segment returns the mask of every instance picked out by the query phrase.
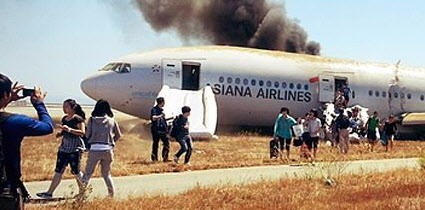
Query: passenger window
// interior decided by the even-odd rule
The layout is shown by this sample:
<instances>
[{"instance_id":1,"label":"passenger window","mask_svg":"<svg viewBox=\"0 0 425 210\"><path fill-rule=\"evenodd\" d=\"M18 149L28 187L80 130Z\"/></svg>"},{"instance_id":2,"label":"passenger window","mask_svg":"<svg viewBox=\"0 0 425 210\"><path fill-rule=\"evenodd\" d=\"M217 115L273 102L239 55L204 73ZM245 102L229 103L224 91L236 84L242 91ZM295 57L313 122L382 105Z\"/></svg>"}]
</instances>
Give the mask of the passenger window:
<instances>
[{"instance_id":1,"label":"passenger window","mask_svg":"<svg viewBox=\"0 0 425 210\"><path fill-rule=\"evenodd\" d=\"M309 90L309 85L307 84L305 84L304 87L305 90Z\"/></svg>"},{"instance_id":2,"label":"passenger window","mask_svg":"<svg viewBox=\"0 0 425 210\"><path fill-rule=\"evenodd\" d=\"M424 101L425 98L424 95L421 95L420 98L421 101Z\"/></svg>"},{"instance_id":3,"label":"passenger window","mask_svg":"<svg viewBox=\"0 0 425 210\"><path fill-rule=\"evenodd\" d=\"M405 98L405 94L404 93L400 93L400 98L403 99Z\"/></svg>"},{"instance_id":4,"label":"passenger window","mask_svg":"<svg viewBox=\"0 0 425 210\"><path fill-rule=\"evenodd\" d=\"M407 95L408 100L409 99L413 98L412 97L412 96L409 92Z\"/></svg>"},{"instance_id":5,"label":"passenger window","mask_svg":"<svg viewBox=\"0 0 425 210\"><path fill-rule=\"evenodd\" d=\"M285 88L287 87L287 83L286 82L282 82L282 88L286 89Z\"/></svg>"},{"instance_id":6,"label":"passenger window","mask_svg":"<svg viewBox=\"0 0 425 210\"><path fill-rule=\"evenodd\" d=\"M373 95L373 91L371 90L369 90L369 96L372 96Z\"/></svg>"},{"instance_id":7,"label":"passenger window","mask_svg":"<svg viewBox=\"0 0 425 210\"><path fill-rule=\"evenodd\" d=\"M391 98L392 98L392 95L389 91L388 93L388 97Z\"/></svg>"},{"instance_id":8,"label":"passenger window","mask_svg":"<svg viewBox=\"0 0 425 210\"><path fill-rule=\"evenodd\" d=\"M275 88L278 88L280 84L278 83L280 82L275 82L274 85Z\"/></svg>"},{"instance_id":9,"label":"passenger window","mask_svg":"<svg viewBox=\"0 0 425 210\"><path fill-rule=\"evenodd\" d=\"M227 83L230 84L233 82L233 79L230 77L227 78Z\"/></svg>"},{"instance_id":10,"label":"passenger window","mask_svg":"<svg viewBox=\"0 0 425 210\"><path fill-rule=\"evenodd\" d=\"M302 85L301 84L297 84L297 88L299 91L302 87Z\"/></svg>"},{"instance_id":11,"label":"passenger window","mask_svg":"<svg viewBox=\"0 0 425 210\"><path fill-rule=\"evenodd\" d=\"M264 84L265 83L261 80L260 79L258 83L260 84L258 85L262 87Z\"/></svg>"},{"instance_id":12,"label":"passenger window","mask_svg":"<svg viewBox=\"0 0 425 210\"><path fill-rule=\"evenodd\" d=\"M380 94L379 91L375 91L375 96L378 97L379 97Z\"/></svg>"},{"instance_id":13,"label":"passenger window","mask_svg":"<svg viewBox=\"0 0 425 210\"><path fill-rule=\"evenodd\" d=\"M256 80L252 79L251 81L251 85L254 86L256 85Z\"/></svg>"},{"instance_id":14,"label":"passenger window","mask_svg":"<svg viewBox=\"0 0 425 210\"><path fill-rule=\"evenodd\" d=\"M222 83L224 82L224 77L220 76L219 78L219 82Z\"/></svg>"},{"instance_id":15,"label":"passenger window","mask_svg":"<svg viewBox=\"0 0 425 210\"><path fill-rule=\"evenodd\" d=\"M398 98L398 93L396 91L394 94L394 98Z\"/></svg>"},{"instance_id":16,"label":"passenger window","mask_svg":"<svg viewBox=\"0 0 425 210\"><path fill-rule=\"evenodd\" d=\"M382 97L386 98L386 92L384 90L382 93Z\"/></svg>"},{"instance_id":17,"label":"passenger window","mask_svg":"<svg viewBox=\"0 0 425 210\"><path fill-rule=\"evenodd\" d=\"M267 87L271 87L272 84L271 81L267 81L267 84L266 82Z\"/></svg>"},{"instance_id":18,"label":"passenger window","mask_svg":"<svg viewBox=\"0 0 425 210\"><path fill-rule=\"evenodd\" d=\"M248 85L249 83L248 79L244 79L243 82L244 85Z\"/></svg>"},{"instance_id":19,"label":"passenger window","mask_svg":"<svg viewBox=\"0 0 425 210\"><path fill-rule=\"evenodd\" d=\"M292 83L290 83L289 86L290 89L293 89L294 88L294 84Z\"/></svg>"},{"instance_id":20,"label":"passenger window","mask_svg":"<svg viewBox=\"0 0 425 210\"><path fill-rule=\"evenodd\" d=\"M235 81L236 84L240 84L240 78L236 78Z\"/></svg>"}]
</instances>

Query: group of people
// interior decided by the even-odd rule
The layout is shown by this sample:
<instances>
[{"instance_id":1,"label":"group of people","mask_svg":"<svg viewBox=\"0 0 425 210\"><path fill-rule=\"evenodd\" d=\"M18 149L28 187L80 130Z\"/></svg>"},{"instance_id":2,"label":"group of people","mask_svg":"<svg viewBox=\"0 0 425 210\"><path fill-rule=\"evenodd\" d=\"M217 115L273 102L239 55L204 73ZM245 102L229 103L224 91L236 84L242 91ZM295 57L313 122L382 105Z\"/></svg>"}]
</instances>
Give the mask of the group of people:
<instances>
[{"instance_id":1,"label":"group of people","mask_svg":"<svg viewBox=\"0 0 425 210\"><path fill-rule=\"evenodd\" d=\"M289 109L285 107L282 107L275 122L274 127L274 136L272 140L270 145L278 145L282 153L286 149L286 155L285 157L288 162L290 159L290 149L292 140L295 135L293 131L293 127L298 124L298 125L302 126L301 132L298 136L301 143L299 144L294 144L297 146L301 146L301 156L313 161L316 156L322 124L319 118L319 114L317 110L313 109L308 113L306 114L304 119L300 117L297 122L294 118L289 115ZM276 158L276 155L271 155L271 158ZM271 148L272 150L277 148Z\"/></svg>"},{"instance_id":2,"label":"group of people","mask_svg":"<svg viewBox=\"0 0 425 210\"><path fill-rule=\"evenodd\" d=\"M278 158L272 151L278 147L282 155L286 151L285 159L290 161L290 150L291 144L294 146L300 146L300 157L306 158L312 162L316 157L320 137L324 139L328 136L331 141L331 146L338 147L341 154L348 154L351 134L355 133L358 138L367 138L367 146L372 153L375 145L379 140L384 147L386 152L393 147L394 137L397 130L397 120L392 114L386 119L380 120L376 111L371 115L365 123L360 117L360 110L357 106L348 111L341 108L336 108L338 114L332 121L328 129L320 118L317 109L313 109L302 118L295 119L289 115L289 108L283 107L280 111L274 125L274 136L270 143L270 158ZM331 135L326 135L327 132Z\"/></svg>"},{"instance_id":3,"label":"group of people","mask_svg":"<svg viewBox=\"0 0 425 210\"><path fill-rule=\"evenodd\" d=\"M187 106L183 106L181 110L183 112L173 120L171 129L168 125L167 120L165 116L163 108L165 104L165 101L163 97L158 97L156 100L156 105L151 109L151 113L150 117L151 121L151 132L153 141L152 148L151 156L151 160L155 162L159 160L158 156L158 152L159 142L161 140L163 144L162 155L162 162L170 162L169 156L170 144L169 137L175 138L175 139L180 145L180 150L174 155L173 160L176 163L178 163L181 155L185 153L184 164L186 165L190 165L190 158L192 153L193 147L193 142L191 137L189 134L189 125L188 118L190 114L191 108Z\"/></svg>"},{"instance_id":4,"label":"group of people","mask_svg":"<svg viewBox=\"0 0 425 210\"><path fill-rule=\"evenodd\" d=\"M81 193L85 189L96 166L100 163L102 175L108 188L109 197L114 195L114 187L110 172L114 154L113 149L117 140L121 138L121 133L118 124L113 118L113 114L110 106L108 102L104 100L98 100L90 117L86 122L86 116L80 105L74 99L67 99L63 104L64 116L61 121L61 124L57 126L60 130L55 137L61 138L61 143L58 149L55 171L50 187L46 192L37 193L37 196L44 198L51 198L54 191L60 182L65 168L69 165L71 168L71 173L75 176ZM44 101L46 93L37 87L31 90L30 100L38 115L38 120L25 115L8 113L4 110L10 103L24 98L29 96L20 94L24 91L24 86L17 83L12 84L12 81L6 76L0 73L0 195L0 209L22 209L24 201L29 201L30 195L26 189L21 179L21 152L20 152L22 140L27 136L41 136L50 134L54 132L54 123L46 108ZM84 175L80 170L80 166L81 156L83 151L88 151L88 156Z\"/></svg>"}]
</instances>

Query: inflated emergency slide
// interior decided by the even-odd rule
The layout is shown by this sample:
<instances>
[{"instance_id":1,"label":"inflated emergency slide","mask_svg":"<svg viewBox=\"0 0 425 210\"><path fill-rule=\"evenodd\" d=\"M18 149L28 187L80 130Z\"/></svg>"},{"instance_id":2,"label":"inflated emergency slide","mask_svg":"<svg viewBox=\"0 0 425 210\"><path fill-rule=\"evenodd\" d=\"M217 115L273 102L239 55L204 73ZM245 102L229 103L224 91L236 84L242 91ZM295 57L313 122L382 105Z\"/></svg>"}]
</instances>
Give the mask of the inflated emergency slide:
<instances>
[{"instance_id":1,"label":"inflated emergency slide","mask_svg":"<svg viewBox=\"0 0 425 210\"><path fill-rule=\"evenodd\" d=\"M172 89L167 86L163 86L161 90L158 95L158 97L163 97L165 100L164 113L166 118L175 117L181 114L181 108L184 106L189 106L191 109L191 113L188 120L189 122L189 131L192 138L199 139L208 139L213 138L215 133L217 122L217 105L214 94L210 86L208 86L202 89L197 91L193 91L176 89Z\"/></svg>"}]
</instances>

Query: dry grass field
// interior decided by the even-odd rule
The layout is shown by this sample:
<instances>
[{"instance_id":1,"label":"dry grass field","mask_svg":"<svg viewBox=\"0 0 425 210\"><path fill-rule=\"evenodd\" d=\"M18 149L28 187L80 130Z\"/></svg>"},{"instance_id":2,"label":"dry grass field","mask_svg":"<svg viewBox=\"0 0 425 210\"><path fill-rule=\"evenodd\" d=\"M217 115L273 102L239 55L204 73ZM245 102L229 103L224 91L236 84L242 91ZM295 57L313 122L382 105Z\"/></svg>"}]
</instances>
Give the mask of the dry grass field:
<instances>
[{"instance_id":1,"label":"dry grass field","mask_svg":"<svg viewBox=\"0 0 425 210\"><path fill-rule=\"evenodd\" d=\"M114 112L117 119L124 133L124 137L117 143L115 150L115 160L112 171L113 176L119 176L154 173L171 172L176 172L184 170L200 170L216 168L222 168L282 164L289 164L279 160L269 160L269 141L270 137L250 133L230 134L232 135L221 134L219 140L203 141L198 141L194 142L194 152L192 157L191 166L187 167L179 166L169 163L152 163L150 159L151 143L149 129L143 125L145 121L133 117L120 112ZM23 177L25 181L46 180L50 180L55 166L57 149L60 143L60 139L56 139L53 134L48 136L27 138L23 141L22 152L22 163ZM415 141L397 141L393 151L386 153L382 147L378 146L375 152L367 152L364 145L352 145L348 155L339 155L336 149L320 145L317 161L323 161L373 159L392 158L417 157L425 153L425 142ZM32 107L11 107L8 111L18 113L22 113L31 116L37 115ZM63 114L61 106L51 106L47 108L57 123ZM170 158L176 153L179 147L177 142L172 142ZM291 158L298 161L298 148L291 147ZM84 107L86 114L90 115L92 107ZM84 154L81 169L84 170L86 154ZM65 176L69 178L72 177L68 171ZM100 175L98 171L94 175L96 176Z\"/></svg>"},{"instance_id":2,"label":"dry grass field","mask_svg":"<svg viewBox=\"0 0 425 210\"><path fill-rule=\"evenodd\" d=\"M269 137L255 135L253 134L244 134L228 136L224 135L217 140L207 141L198 141L194 142L195 149L192 157L191 166L185 167L163 162L154 163L150 162L151 141L145 137L141 137L135 134L127 134L117 144L115 150L115 160L112 171L114 176L169 172L175 172L189 169L196 170L263 165L288 164L279 159L270 161L268 147ZM55 138L53 134L49 136L29 138L23 141L22 158L23 177L25 181L44 180L49 180L53 174L56 158L57 149L61 141ZM417 157L425 152L425 142L413 141L402 141L395 144L394 150L386 153L382 147L377 147L376 153L367 152L363 145L352 145L351 149L348 155L339 155L336 149L324 146L319 149L317 161L353 160L366 159ZM178 143L172 142L170 158L179 149ZM291 158L298 161L298 148L292 147ZM84 153L82 163L82 169L84 171L85 159L88 154ZM70 173L66 172L66 177L71 177Z\"/></svg>"},{"instance_id":3,"label":"dry grass field","mask_svg":"<svg viewBox=\"0 0 425 210\"><path fill-rule=\"evenodd\" d=\"M387 173L343 176L337 179L337 185L332 187L324 184L322 179L313 179L283 180L272 182L265 182L243 186L233 186L210 188L197 188L176 196L163 196L132 198L122 201L107 199L88 201L80 203L69 202L55 206L29 206L29 209L113 209L126 209L419 209L425 209L425 187L424 170L401 170Z\"/></svg>"}]
</instances>

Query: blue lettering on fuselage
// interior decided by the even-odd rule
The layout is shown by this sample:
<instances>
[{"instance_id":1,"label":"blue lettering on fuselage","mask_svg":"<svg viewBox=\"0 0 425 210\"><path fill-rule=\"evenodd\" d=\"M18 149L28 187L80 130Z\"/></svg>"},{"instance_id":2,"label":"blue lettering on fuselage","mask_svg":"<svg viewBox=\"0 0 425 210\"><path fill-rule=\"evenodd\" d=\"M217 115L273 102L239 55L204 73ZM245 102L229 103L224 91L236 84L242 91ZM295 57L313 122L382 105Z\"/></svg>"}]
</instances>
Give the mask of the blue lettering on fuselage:
<instances>
[{"instance_id":1,"label":"blue lettering on fuselage","mask_svg":"<svg viewBox=\"0 0 425 210\"><path fill-rule=\"evenodd\" d=\"M276 88L264 88L260 87L257 92L253 92L249 86L228 85L222 84L213 84L212 87L213 93L217 95L229 96L240 97L252 97L264 99L279 100L293 101L300 102L307 102L307 103L311 101L311 92L307 91L297 90L284 90Z\"/></svg>"}]
</instances>

